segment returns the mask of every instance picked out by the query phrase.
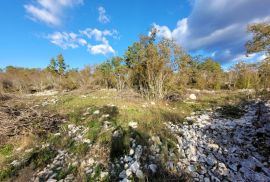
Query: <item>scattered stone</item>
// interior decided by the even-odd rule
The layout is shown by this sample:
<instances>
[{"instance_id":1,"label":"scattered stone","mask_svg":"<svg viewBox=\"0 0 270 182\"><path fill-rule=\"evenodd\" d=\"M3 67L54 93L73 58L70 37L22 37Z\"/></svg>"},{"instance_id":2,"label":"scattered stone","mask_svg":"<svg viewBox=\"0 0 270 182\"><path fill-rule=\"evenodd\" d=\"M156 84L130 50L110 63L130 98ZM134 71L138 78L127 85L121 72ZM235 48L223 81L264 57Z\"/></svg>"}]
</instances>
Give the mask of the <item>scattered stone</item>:
<instances>
[{"instance_id":1,"label":"scattered stone","mask_svg":"<svg viewBox=\"0 0 270 182\"><path fill-rule=\"evenodd\" d=\"M164 123L178 141L178 145L177 145L180 156L179 162L177 164L180 169L188 169L194 181L266 181L270 181L270 169L269 171L270 161L266 159L269 158L269 154L264 153L264 148L267 148L266 141L270 147L270 139L266 131L270 132L270 125L265 122L270 115L270 106L260 106L256 103L245 106L246 113L237 119L226 119L219 114L210 110L203 112L195 112L185 119L188 121L193 121L180 124L175 124L170 122ZM255 112L263 107L267 107L266 111L264 111L268 117L261 116L262 120L258 125L258 117L256 114L264 112ZM151 152L156 150L154 144L150 148ZM263 138L264 142L258 143L260 137ZM169 166L169 160L166 165ZM169 156L174 156L169 153Z\"/></svg>"},{"instance_id":2,"label":"scattered stone","mask_svg":"<svg viewBox=\"0 0 270 182\"><path fill-rule=\"evenodd\" d=\"M132 174L132 170L131 169L127 169L126 172L127 177L130 177Z\"/></svg>"},{"instance_id":3,"label":"scattered stone","mask_svg":"<svg viewBox=\"0 0 270 182\"><path fill-rule=\"evenodd\" d=\"M139 169L136 171L136 176L140 179L144 179L144 175L142 171Z\"/></svg>"},{"instance_id":4,"label":"scattered stone","mask_svg":"<svg viewBox=\"0 0 270 182\"><path fill-rule=\"evenodd\" d=\"M134 153L134 149L131 148L129 152L129 156L130 154L132 156Z\"/></svg>"},{"instance_id":5,"label":"scattered stone","mask_svg":"<svg viewBox=\"0 0 270 182\"><path fill-rule=\"evenodd\" d=\"M137 169L138 171L140 166L139 164L136 160L135 162L131 164L130 168L134 174L135 172L136 174Z\"/></svg>"},{"instance_id":6,"label":"scattered stone","mask_svg":"<svg viewBox=\"0 0 270 182\"><path fill-rule=\"evenodd\" d=\"M153 164L151 164L149 165L149 169L150 169L152 173L156 173L157 171L157 165Z\"/></svg>"},{"instance_id":7,"label":"scattered stone","mask_svg":"<svg viewBox=\"0 0 270 182\"><path fill-rule=\"evenodd\" d=\"M126 171L124 170L119 174L119 178L123 178L122 179L127 177Z\"/></svg>"},{"instance_id":8,"label":"scattered stone","mask_svg":"<svg viewBox=\"0 0 270 182\"><path fill-rule=\"evenodd\" d=\"M128 126L134 129L136 129L138 127L138 123L136 122L130 122L129 121Z\"/></svg>"},{"instance_id":9,"label":"scattered stone","mask_svg":"<svg viewBox=\"0 0 270 182\"><path fill-rule=\"evenodd\" d=\"M10 164L15 167L21 166L20 165L21 163L19 161L15 160Z\"/></svg>"},{"instance_id":10,"label":"scattered stone","mask_svg":"<svg viewBox=\"0 0 270 182\"><path fill-rule=\"evenodd\" d=\"M110 174L107 172L101 172L100 177L102 181Z\"/></svg>"},{"instance_id":11,"label":"scattered stone","mask_svg":"<svg viewBox=\"0 0 270 182\"><path fill-rule=\"evenodd\" d=\"M96 110L92 113L95 115L101 114L100 113L100 111L98 110Z\"/></svg>"},{"instance_id":12,"label":"scattered stone","mask_svg":"<svg viewBox=\"0 0 270 182\"><path fill-rule=\"evenodd\" d=\"M194 100L198 99L197 98L195 94L190 94L189 97L189 99Z\"/></svg>"}]
</instances>

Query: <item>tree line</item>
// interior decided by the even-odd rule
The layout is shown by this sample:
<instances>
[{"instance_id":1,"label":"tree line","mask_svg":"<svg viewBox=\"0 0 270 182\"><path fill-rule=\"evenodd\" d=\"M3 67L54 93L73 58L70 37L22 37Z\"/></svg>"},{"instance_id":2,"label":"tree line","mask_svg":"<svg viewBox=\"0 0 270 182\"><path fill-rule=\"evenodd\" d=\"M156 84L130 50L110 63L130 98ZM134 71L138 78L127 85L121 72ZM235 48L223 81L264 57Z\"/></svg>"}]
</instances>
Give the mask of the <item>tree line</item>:
<instances>
[{"instance_id":1,"label":"tree line","mask_svg":"<svg viewBox=\"0 0 270 182\"><path fill-rule=\"evenodd\" d=\"M266 23L261 23L248 26L248 30L253 35L252 39L246 43L247 54L262 52L266 55L264 59L257 63L249 64L244 62L240 62L234 65L228 70L223 70L220 64L211 58L194 57L187 53L182 47L167 39L157 38L157 30L154 28L149 36L141 35L138 41L129 46L123 56L115 56L98 65L92 67L88 65L81 70L75 69L70 69L66 63L62 54L50 60L50 63L46 69L35 69L21 68L9 66L0 71L0 92L32 92L50 89L68 90L81 89L114 88L118 90L128 89L132 89L146 97L151 98L163 98L170 94L180 92L186 88L214 90L225 89L265 89L270 88L270 25Z\"/></svg>"}]
</instances>

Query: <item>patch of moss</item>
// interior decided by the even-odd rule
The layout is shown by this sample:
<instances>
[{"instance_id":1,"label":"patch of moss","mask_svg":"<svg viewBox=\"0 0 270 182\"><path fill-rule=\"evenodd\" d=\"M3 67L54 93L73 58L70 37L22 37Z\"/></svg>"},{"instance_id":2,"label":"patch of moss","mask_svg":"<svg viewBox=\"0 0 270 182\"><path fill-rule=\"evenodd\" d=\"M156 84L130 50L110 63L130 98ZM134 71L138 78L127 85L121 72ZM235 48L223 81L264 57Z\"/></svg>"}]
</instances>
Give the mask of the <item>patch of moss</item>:
<instances>
[{"instance_id":1,"label":"patch of moss","mask_svg":"<svg viewBox=\"0 0 270 182\"><path fill-rule=\"evenodd\" d=\"M10 144L6 144L0 147L0 155L5 156L6 157L11 155L13 150L14 146Z\"/></svg>"}]
</instances>

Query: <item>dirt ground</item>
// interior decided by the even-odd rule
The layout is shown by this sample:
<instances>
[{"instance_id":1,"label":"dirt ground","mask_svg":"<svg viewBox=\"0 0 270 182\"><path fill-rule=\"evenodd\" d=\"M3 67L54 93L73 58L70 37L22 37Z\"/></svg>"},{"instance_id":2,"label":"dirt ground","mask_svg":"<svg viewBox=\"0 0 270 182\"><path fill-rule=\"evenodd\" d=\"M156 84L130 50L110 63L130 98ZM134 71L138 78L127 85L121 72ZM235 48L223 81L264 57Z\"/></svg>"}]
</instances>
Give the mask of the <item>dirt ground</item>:
<instances>
[{"instance_id":1,"label":"dirt ground","mask_svg":"<svg viewBox=\"0 0 270 182\"><path fill-rule=\"evenodd\" d=\"M54 131L58 130L58 125L61 124L64 118L56 114L50 113L46 111L40 109L38 105L33 105L34 103L32 100L24 98L14 97L13 98L9 97L8 99L2 99L0 102L0 146L6 143L13 138L17 138L21 136L29 134L29 133L41 136L47 132Z\"/></svg>"}]
</instances>

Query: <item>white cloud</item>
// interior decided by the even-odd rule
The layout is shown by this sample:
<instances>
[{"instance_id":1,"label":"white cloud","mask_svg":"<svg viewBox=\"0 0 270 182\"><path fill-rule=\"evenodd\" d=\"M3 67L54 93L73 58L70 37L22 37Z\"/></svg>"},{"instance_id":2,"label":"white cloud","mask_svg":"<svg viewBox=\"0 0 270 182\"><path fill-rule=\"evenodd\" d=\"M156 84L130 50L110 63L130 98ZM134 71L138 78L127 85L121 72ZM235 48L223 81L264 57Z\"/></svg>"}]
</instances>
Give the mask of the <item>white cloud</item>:
<instances>
[{"instance_id":1,"label":"white cloud","mask_svg":"<svg viewBox=\"0 0 270 182\"><path fill-rule=\"evenodd\" d=\"M110 18L106 15L106 11L104 7L100 6L99 8L98 6L99 18L98 16L98 21L101 23L109 23L110 22Z\"/></svg>"},{"instance_id":2,"label":"white cloud","mask_svg":"<svg viewBox=\"0 0 270 182\"><path fill-rule=\"evenodd\" d=\"M103 43L95 45L90 45L89 43L88 47L88 51L92 54L96 55L97 54L101 54L105 55L109 53L111 53L115 54L115 50L107 43L109 42L103 42Z\"/></svg>"},{"instance_id":3,"label":"white cloud","mask_svg":"<svg viewBox=\"0 0 270 182\"><path fill-rule=\"evenodd\" d=\"M62 20L64 16L64 13L67 8L70 8L76 5L83 4L83 0L37 0L33 3L25 4L24 7L27 13L31 20L36 21L38 21L47 24L47 25L58 26L62 24Z\"/></svg>"},{"instance_id":4,"label":"white cloud","mask_svg":"<svg viewBox=\"0 0 270 182\"><path fill-rule=\"evenodd\" d=\"M248 24L256 22L270 22L270 12L269 8L270 4L270 0L261 0L259 4L257 0L243 0L239 1L231 0L194 0L191 14L186 18L179 20L175 28L170 30L168 26L153 24L159 31L158 36L169 38L174 40L188 50L191 51L203 50L211 53L215 52L214 58L222 63L227 63L233 61L237 56L245 54L245 49L244 44L250 37L246 30Z\"/></svg>"},{"instance_id":5,"label":"white cloud","mask_svg":"<svg viewBox=\"0 0 270 182\"><path fill-rule=\"evenodd\" d=\"M93 38L97 41L102 41L106 40L105 36L110 36L114 38L116 38L118 34L119 33L115 30L109 31L111 30L104 30L102 31L95 28L94 29L88 28L87 29L80 31L80 33L86 36L91 39L92 38Z\"/></svg>"},{"instance_id":6,"label":"white cloud","mask_svg":"<svg viewBox=\"0 0 270 182\"><path fill-rule=\"evenodd\" d=\"M84 45L87 44L86 40L85 40L81 38L77 39L78 35L74 33L60 32L56 32L54 33L47 36L47 37L50 41L52 43L64 49L73 48L73 49L79 47L80 45Z\"/></svg>"},{"instance_id":7,"label":"white cloud","mask_svg":"<svg viewBox=\"0 0 270 182\"><path fill-rule=\"evenodd\" d=\"M170 39L171 41L172 37L172 33L168 27L166 26L160 26L154 23L153 25L153 29L154 27L157 31L157 36L167 38L165 39ZM149 33L150 35L150 32Z\"/></svg>"},{"instance_id":8,"label":"white cloud","mask_svg":"<svg viewBox=\"0 0 270 182\"><path fill-rule=\"evenodd\" d=\"M85 39L79 38L78 41L79 44L83 46L87 45L87 41Z\"/></svg>"},{"instance_id":9,"label":"white cloud","mask_svg":"<svg viewBox=\"0 0 270 182\"><path fill-rule=\"evenodd\" d=\"M116 30L102 30L104 31L94 28L95 29L87 28L85 30L81 30L78 34L71 32L70 33L66 32L55 32L45 37L50 40L50 42L64 49L72 48L72 49L80 47L87 47L87 49L90 53L95 55L100 54L105 55L110 53L115 54L115 51L109 43L108 38L109 37L115 38L118 34Z\"/></svg>"}]
</instances>

